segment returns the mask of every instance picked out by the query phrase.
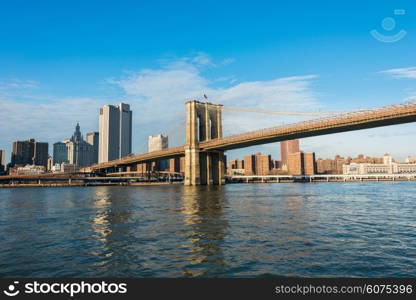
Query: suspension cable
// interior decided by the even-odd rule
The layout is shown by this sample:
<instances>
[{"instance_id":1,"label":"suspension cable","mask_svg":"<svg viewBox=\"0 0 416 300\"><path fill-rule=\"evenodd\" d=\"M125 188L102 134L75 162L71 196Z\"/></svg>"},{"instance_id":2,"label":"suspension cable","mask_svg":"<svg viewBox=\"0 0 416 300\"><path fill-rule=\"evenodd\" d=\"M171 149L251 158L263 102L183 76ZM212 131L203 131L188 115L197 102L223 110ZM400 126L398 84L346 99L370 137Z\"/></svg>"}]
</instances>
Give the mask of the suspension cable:
<instances>
[{"instance_id":1,"label":"suspension cable","mask_svg":"<svg viewBox=\"0 0 416 300\"><path fill-rule=\"evenodd\" d=\"M269 114L282 115L304 116L315 116L332 115L337 113L338 112L328 111L308 112L303 112L283 111L271 111L267 110L255 109L239 107L227 106L223 106L222 109L224 110L248 112L259 113Z\"/></svg>"}]
</instances>

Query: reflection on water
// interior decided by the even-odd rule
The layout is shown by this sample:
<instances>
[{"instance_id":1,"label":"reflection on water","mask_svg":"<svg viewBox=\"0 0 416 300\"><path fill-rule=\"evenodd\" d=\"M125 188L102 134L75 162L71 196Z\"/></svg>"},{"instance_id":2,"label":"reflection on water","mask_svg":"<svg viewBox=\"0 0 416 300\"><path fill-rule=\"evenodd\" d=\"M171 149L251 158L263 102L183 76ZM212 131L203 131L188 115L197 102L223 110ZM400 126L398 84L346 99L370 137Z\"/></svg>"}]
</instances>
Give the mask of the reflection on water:
<instances>
[{"instance_id":1,"label":"reflection on water","mask_svg":"<svg viewBox=\"0 0 416 300\"><path fill-rule=\"evenodd\" d=\"M109 220L110 206L111 202L110 201L110 196L107 189L104 191L97 191L94 197L94 208L96 208L96 212L95 216L92 220L92 230L97 233L96 237L100 242L106 243L107 241L106 237L112 232L111 229Z\"/></svg>"},{"instance_id":2,"label":"reflection on water","mask_svg":"<svg viewBox=\"0 0 416 300\"><path fill-rule=\"evenodd\" d=\"M66 188L0 189L0 276L5 277L84 277L196 277L319 276L412 277L416 276L416 217L414 213L416 206L416 186L411 182L389 183L325 183L303 184L244 184L208 187L185 187L180 185L158 186Z\"/></svg>"},{"instance_id":3,"label":"reflection on water","mask_svg":"<svg viewBox=\"0 0 416 300\"><path fill-rule=\"evenodd\" d=\"M223 217L223 209L224 193L222 187L184 187L182 195L182 204L181 211L183 214L183 221L187 230L182 236L188 242L183 246L189 249L188 265L182 270L183 276L213 276L225 269L224 260L224 255L222 249L227 226L227 222Z\"/></svg>"}]
</instances>

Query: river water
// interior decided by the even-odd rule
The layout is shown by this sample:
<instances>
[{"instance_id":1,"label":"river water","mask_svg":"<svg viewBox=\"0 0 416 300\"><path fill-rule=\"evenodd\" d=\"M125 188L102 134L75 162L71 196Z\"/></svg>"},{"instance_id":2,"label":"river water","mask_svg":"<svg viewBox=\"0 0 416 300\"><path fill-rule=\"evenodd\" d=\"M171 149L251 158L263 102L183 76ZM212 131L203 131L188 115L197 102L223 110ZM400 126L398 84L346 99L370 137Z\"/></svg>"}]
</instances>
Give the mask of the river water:
<instances>
[{"instance_id":1,"label":"river water","mask_svg":"<svg viewBox=\"0 0 416 300\"><path fill-rule=\"evenodd\" d=\"M259 277L263 276L338 277L416 277L416 182L353 182L348 183L229 184L221 187L185 187L181 185L160 186L36 188L0 189L0 277Z\"/></svg>"}]
</instances>

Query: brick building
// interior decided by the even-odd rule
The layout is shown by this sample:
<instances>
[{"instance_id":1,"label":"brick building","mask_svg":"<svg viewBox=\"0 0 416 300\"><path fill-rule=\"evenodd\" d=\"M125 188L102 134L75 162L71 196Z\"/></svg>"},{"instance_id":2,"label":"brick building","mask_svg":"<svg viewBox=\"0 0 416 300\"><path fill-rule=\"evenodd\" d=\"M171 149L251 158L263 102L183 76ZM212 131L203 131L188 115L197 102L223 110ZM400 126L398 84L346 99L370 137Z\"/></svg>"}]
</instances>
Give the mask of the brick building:
<instances>
[{"instance_id":1,"label":"brick building","mask_svg":"<svg viewBox=\"0 0 416 300\"><path fill-rule=\"evenodd\" d=\"M299 144L299 140L287 140L289 141L284 141L280 142L280 150L282 167L284 168L288 168L288 162L290 153L291 154L296 153L300 151Z\"/></svg>"},{"instance_id":2,"label":"brick building","mask_svg":"<svg viewBox=\"0 0 416 300\"><path fill-rule=\"evenodd\" d=\"M288 154L287 158L287 162L288 174L295 175L302 175L304 171L303 167L304 165L304 157L302 152L294 152L296 153L292 153Z\"/></svg>"},{"instance_id":3,"label":"brick building","mask_svg":"<svg viewBox=\"0 0 416 300\"><path fill-rule=\"evenodd\" d=\"M248 155L244 157L244 165L245 175L255 175L256 166L255 165L255 155Z\"/></svg>"},{"instance_id":4,"label":"brick building","mask_svg":"<svg viewBox=\"0 0 416 300\"><path fill-rule=\"evenodd\" d=\"M304 153L304 174L307 175L315 175L317 172L315 157L315 153L313 152L309 153Z\"/></svg>"},{"instance_id":5,"label":"brick building","mask_svg":"<svg viewBox=\"0 0 416 300\"><path fill-rule=\"evenodd\" d=\"M301 151L293 153L292 153L288 155L288 174L293 175L312 175L316 174L316 170L315 153L304 153Z\"/></svg>"},{"instance_id":6,"label":"brick building","mask_svg":"<svg viewBox=\"0 0 416 300\"><path fill-rule=\"evenodd\" d=\"M258 175L266 175L270 174L272 167L271 155L266 154L256 153L255 156L255 174Z\"/></svg>"},{"instance_id":7,"label":"brick building","mask_svg":"<svg viewBox=\"0 0 416 300\"><path fill-rule=\"evenodd\" d=\"M173 158L169 160L169 167L168 171L171 172L182 172L183 174L185 167L185 158L183 157L179 157L181 158Z\"/></svg>"},{"instance_id":8,"label":"brick building","mask_svg":"<svg viewBox=\"0 0 416 300\"><path fill-rule=\"evenodd\" d=\"M341 155L336 155L334 159L322 159L320 157L317 161L317 173L322 174L343 174L343 165L347 165L352 163L356 163L381 164L383 163L383 158L371 157L364 156L363 154L359 154L355 159L350 157L346 158L339 156Z\"/></svg>"}]
</instances>

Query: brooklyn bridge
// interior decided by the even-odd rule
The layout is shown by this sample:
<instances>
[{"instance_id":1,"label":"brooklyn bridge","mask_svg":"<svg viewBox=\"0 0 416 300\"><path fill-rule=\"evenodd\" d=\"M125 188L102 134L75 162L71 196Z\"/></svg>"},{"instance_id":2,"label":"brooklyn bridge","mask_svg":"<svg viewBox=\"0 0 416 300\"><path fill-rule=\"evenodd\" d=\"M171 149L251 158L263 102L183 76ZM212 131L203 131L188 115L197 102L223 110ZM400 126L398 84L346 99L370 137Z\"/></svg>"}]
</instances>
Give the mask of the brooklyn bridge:
<instances>
[{"instance_id":1,"label":"brooklyn bridge","mask_svg":"<svg viewBox=\"0 0 416 300\"><path fill-rule=\"evenodd\" d=\"M409 102L346 113L333 114L328 116L290 124L248 132L223 138L222 114L224 107L220 104L215 104L193 100L186 102L186 124L185 145L157 151L130 156L120 159L98 164L91 166L92 172L109 173L135 171L140 164L181 157L185 157L184 185L209 185L213 184L220 185L225 183L225 151L246 147L289 140L323 135L407 123L416 121L416 106L415 102Z\"/></svg>"}]
</instances>

